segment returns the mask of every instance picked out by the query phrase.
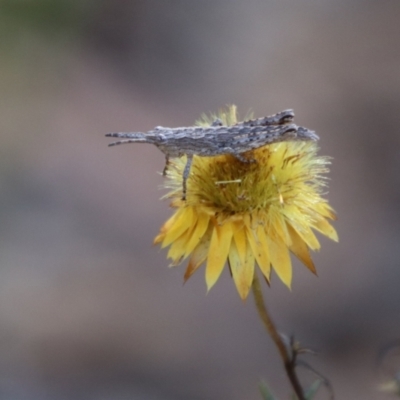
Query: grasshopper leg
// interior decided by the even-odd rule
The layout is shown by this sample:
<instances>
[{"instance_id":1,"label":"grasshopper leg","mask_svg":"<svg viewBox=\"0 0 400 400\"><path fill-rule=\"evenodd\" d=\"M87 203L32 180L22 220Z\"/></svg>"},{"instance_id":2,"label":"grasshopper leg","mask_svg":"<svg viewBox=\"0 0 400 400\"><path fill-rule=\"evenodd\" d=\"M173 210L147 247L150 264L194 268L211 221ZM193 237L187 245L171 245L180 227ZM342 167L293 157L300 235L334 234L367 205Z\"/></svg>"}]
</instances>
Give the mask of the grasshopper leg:
<instances>
[{"instance_id":1,"label":"grasshopper leg","mask_svg":"<svg viewBox=\"0 0 400 400\"><path fill-rule=\"evenodd\" d=\"M183 193L182 200L186 200L186 193L187 187L186 182L187 184L187 179L189 175L192 163L193 157L193 155L191 154L187 154L187 160L183 173Z\"/></svg>"},{"instance_id":2,"label":"grasshopper leg","mask_svg":"<svg viewBox=\"0 0 400 400\"><path fill-rule=\"evenodd\" d=\"M165 157L165 166L163 170L163 176L166 176L169 165L169 157L167 154Z\"/></svg>"}]
</instances>

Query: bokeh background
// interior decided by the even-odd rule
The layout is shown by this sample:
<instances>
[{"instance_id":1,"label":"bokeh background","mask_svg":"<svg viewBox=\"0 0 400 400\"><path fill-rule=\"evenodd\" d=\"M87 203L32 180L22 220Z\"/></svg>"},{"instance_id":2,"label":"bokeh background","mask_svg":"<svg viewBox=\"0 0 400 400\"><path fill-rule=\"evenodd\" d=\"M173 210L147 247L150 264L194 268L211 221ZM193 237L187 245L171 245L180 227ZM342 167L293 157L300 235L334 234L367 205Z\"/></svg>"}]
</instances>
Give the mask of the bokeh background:
<instances>
[{"instance_id":1,"label":"bokeh background","mask_svg":"<svg viewBox=\"0 0 400 400\"><path fill-rule=\"evenodd\" d=\"M314 256L319 275L318 279L295 261L293 287L291 292L276 278L265 292L269 308L281 330L321 353L306 360L330 379L338 399L387 399L375 389L381 378L375 360L381 346L400 337L400 23L400 2L396 0L371 1L315 0L216 0L210 1L100 0L0 0L0 398L12 400L94 400L261 399L257 384L265 379L282 399L289 398L289 390L278 355L257 317L252 297L242 303L227 272L207 296L203 268L183 287L184 266L169 270L165 252L151 246L159 227L170 214L167 202L160 202L164 156L154 147L142 145L107 148L107 131L149 130L157 125L183 126L192 124L200 115L234 102L244 114L251 108L260 117L288 108L295 108L297 123L318 131L322 154L333 156L329 199L338 214L339 245L322 238L322 251ZM305 383L313 380L309 373L301 373Z\"/></svg>"}]
</instances>

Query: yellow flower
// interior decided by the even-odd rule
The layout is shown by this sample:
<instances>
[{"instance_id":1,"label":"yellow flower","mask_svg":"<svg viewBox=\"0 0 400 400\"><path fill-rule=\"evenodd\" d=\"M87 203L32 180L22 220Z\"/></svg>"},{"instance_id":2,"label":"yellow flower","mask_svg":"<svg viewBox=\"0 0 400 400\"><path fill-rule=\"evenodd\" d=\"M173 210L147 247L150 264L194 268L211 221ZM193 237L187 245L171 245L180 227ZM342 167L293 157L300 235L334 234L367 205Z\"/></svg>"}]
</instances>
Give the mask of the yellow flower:
<instances>
[{"instance_id":1,"label":"yellow flower","mask_svg":"<svg viewBox=\"0 0 400 400\"><path fill-rule=\"evenodd\" d=\"M172 261L173 267L189 257L189 263L184 277L185 281L206 261L205 277L208 290L216 283L226 263L228 263L235 285L242 299L246 298L252 283L256 263L269 283L272 268L283 282L290 288L292 277L292 268L290 252L303 262L312 272L317 273L308 250L317 250L321 247L313 231L318 231L333 240L338 241L337 233L327 220L336 218L334 212L321 193L327 184L323 174L327 173L329 161L326 157L317 156L317 147L315 142L288 141L265 146L244 155L257 161L252 163L244 163L229 155L209 157L194 157L187 185L186 201L182 200L182 177L187 157L176 158L171 162L165 186L171 190L165 197L172 199L171 206L177 210L162 227L153 243L161 243L162 248L169 246L168 256ZM236 108L232 106L218 116L226 125L236 123ZM202 124L210 121L203 118Z\"/></svg>"}]
</instances>

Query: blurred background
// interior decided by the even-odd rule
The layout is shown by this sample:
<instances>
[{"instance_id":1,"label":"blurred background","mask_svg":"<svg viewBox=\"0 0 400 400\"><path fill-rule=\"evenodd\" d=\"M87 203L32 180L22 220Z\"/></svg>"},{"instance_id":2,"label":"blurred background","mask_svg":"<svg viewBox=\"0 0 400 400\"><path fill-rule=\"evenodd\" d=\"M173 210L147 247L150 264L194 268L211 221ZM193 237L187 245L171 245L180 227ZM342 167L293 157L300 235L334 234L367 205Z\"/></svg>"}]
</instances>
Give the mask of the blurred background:
<instances>
[{"instance_id":1,"label":"blurred background","mask_svg":"<svg viewBox=\"0 0 400 400\"><path fill-rule=\"evenodd\" d=\"M261 399L257 384L265 379L282 400L289 398L289 387L276 351L259 320L251 297L242 303L227 271L207 296L203 268L183 287L184 266L169 270L165 252L151 246L154 235L171 212L166 201L160 202L164 156L155 147L143 145L108 148L104 134L111 131L146 131L156 126L190 126L200 115L234 102L243 115L251 108L258 118L290 107L296 111L296 122L315 130L320 136L321 154L333 156L329 200L338 214L339 245L321 237L322 251L314 256L318 271L318 279L296 261L291 293L276 277L265 292L269 308L280 329L321 354L305 360L330 379L338 399L368 399L388 398L375 389L381 378L375 362L380 346L400 337L400 111L400 2L393 0L376 1L306 0L217 0L209 1L131 0L0 0L0 301L0 399L19 400L94 400ZM303 373L304 383L314 380L310 374Z\"/></svg>"}]
</instances>

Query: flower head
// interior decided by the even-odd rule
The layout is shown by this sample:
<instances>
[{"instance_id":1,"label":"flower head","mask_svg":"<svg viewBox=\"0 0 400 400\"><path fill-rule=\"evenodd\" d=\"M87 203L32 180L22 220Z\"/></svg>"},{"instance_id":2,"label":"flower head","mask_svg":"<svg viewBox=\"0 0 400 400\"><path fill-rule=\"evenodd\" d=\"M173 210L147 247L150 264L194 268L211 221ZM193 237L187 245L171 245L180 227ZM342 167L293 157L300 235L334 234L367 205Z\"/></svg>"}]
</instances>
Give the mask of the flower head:
<instances>
[{"instance_id":1,"label":"flower head","mask_svg":"<svg viewBox=\"0 0 400 400\"><path fill-rule=\"evenodd\" d=\"M256 264L269 283L272 268L281 280L290 288L292 277L292 268L290 252L303 262L312 272L316 272L309 250L317 250L321 247L313 231L318 231L333 240L338 241L337 233L327 220L336 218L329 204L321 195L327 183L323 175L328 172L329 159L316 154L318 149L315 142L285 141L261 147L243 155L256 162L245 163L228 154L211 157L194 157L187 185L186 200L182 200L182 177L187 157L175 158L168 169L166 186L171 191L164 197L171 198L171 207L177 209L173 215L162 227L153 243L160 243L163 248L169 246L168 256L175 267L188 257L189 261L184 277L185 281L204 263L206 263L206 282L208 290L216 283L225 265L228 264L237 289L242 299L246 298L252 283ZM232 106L217 116L226 126L237 123L236 107ZM203 118L200 124L210 123L211 119Z\"/></svg>"}]
</instances>

